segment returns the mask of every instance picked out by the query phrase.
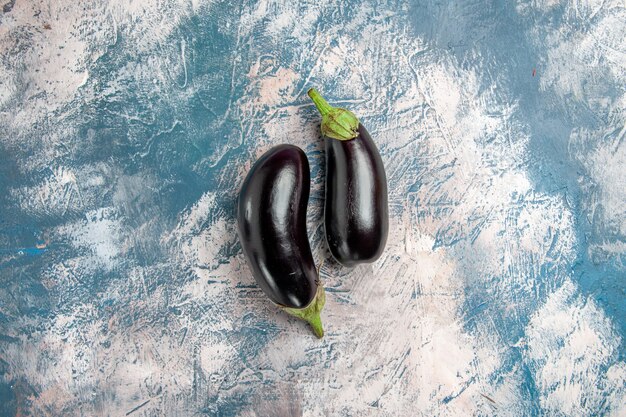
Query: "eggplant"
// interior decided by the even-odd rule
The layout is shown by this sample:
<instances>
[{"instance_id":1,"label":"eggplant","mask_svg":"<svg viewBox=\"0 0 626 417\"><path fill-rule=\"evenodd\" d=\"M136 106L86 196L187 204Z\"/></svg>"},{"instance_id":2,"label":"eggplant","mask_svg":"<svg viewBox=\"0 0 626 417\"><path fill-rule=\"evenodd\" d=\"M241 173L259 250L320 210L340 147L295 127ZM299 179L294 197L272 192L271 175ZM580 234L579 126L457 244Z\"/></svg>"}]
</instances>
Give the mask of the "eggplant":
<instances>
[{"instance_id":1,"label":"eggplant","mask_svg":"<svg viewBox=\"0 0 626 417\"><path fill-rule=\"evenodd\" d=\"M324 225L327 242L331 253L337 262L345 266L351 267L361 263L369 263L379 259L386 244L388 233L388 195L386 174L381 156L369 133L354 114L346 109L333 107L312 87L308 93L322 117L321 130L325 140L326 164Z\"/></svg>"},{"instance_id":2,"label":"eggplant","mask_svg":"<svg viewBox=\"0 0 626 417\"><path fill-rule=\"evenodd\" d=\"M301 149L292 145L279 145L266 152L252 167L243 183L238 200L238 229L241 245L248 264L257 283L271 301L284 311L309 323L317 337L323 337L323 330L320 315L325 302L324 288L319 281L307 234L306 223L306 214L310 188L310 175L308 159Z\"/></svg>"}]
</instances>

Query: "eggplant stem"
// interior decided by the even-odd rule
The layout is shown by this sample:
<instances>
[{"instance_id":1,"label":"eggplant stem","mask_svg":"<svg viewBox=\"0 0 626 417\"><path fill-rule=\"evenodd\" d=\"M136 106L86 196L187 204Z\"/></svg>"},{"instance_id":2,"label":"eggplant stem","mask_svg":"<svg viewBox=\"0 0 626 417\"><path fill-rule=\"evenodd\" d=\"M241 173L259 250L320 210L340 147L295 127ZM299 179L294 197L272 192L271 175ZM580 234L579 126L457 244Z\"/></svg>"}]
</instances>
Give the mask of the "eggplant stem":
<instances>
[{"instance_id":1,"label":"eggplant stem","mask_svg":"<svg viewBox=\"0 0 626 417\"><path fill-rule=\"evenodd\" d=\"M325 303L325 291L321 283L318 283L318 288L315 297L307 307L300 309L295 308L281 307L282 310L291 315L307 322L311 326L314 333L320 339L323 337L324 333L320 315Z\"/></svg>"},{"instance_id":2,"label":"eggplant stem","mask_svg":"<svg viewBox=\"0 0 626 417\"><path fill-rule=\"evenodd\" d=\"M321 95L315 88L310 88L307 93L311 99L322 116L324 116L330 112L333 108Z\"/></svg>"},{"instance_id":3,"label":"eggplant stem","mask_svg":"<svg viewBox=\"0 0 626 417\"><path fill-rule=\"evenodd\" d=\"M320 315L318 314L317 316L313 316L308 322L312 329L314 333L319 339L323 338L324 334L323 326L322 324Z\"/></svg>"},{"instance_id":4,"label":"eggplant stem","mask_svg":"<svg viewBox=\"0 0 626 417\"><path fill-rule=\"evenodd\" d=\"M358 136L359 120L352 112L346 109L331 106L319 93L315 88L310 88L307 93L314 103L322 117L321 128L322 134L327 137L343 141L353 139Z\"/></svg>"}]
</instances>

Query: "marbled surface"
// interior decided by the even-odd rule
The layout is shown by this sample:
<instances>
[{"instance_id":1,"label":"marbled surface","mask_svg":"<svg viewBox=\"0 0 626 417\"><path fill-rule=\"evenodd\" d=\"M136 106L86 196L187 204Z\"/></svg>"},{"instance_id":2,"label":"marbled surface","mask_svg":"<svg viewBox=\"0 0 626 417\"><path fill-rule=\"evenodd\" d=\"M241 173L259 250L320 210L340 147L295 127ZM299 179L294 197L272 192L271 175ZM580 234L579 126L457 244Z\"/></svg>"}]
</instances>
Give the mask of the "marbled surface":
<instances>
[{"instance_id":1,"label":"marbled surface","mask_svg":"<svg viewBox=\"0 0 626 417\"><path fill-rule=\"evenodd\" d=\"M626 416L626 4L618 0L311 2L164 0L79 2L63 0L5 0L0 23L0 410L2 416L195 416ZM272 145L287 142L304 148L313 172L308 224L314 256L327 290L324 340L318 341L304 324L274 309L249 275L236 235L233 205L240 185L252 162ZM375 138L386 165L390 188L391 232L385 255L374 264L348 271L329 259L322 227L324 151L318 132L319 116L305 94L309 86L317 86L332 103L353 109Z\"/></svg>"}]
</instances>

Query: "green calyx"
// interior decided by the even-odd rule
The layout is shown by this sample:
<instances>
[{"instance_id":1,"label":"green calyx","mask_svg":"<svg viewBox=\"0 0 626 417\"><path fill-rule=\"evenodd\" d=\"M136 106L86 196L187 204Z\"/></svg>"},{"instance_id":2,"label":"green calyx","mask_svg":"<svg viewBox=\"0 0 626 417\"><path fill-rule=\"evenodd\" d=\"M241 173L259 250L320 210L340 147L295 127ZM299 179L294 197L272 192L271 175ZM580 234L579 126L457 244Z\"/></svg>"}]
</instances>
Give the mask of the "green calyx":
<instances>
[{"instance_id":1,"label":"green calyx","mask_svg":"<svg viewBox=\"0 0 626 417\"><path fill-rule=\"evenodd\" d=\"M308 94L322 116L321 129L323 135L332 138L340 140L350 140L356 138L358 134L359 119L353 113L346 109L333 107L313 88L308 90Z\"/></svg>"},{"instance_id":2,"label":"green calyx","mask_svg":"<svg viewBox=\"0 0 626 417\"><path fill-rule=\"evenodd\" d=\"M280 307L282 310L291 315L305 321L310 324L316 336L321 339L323 337L324 333L320 315L325 303L325 292L323 287L319 281L318 283L318 288L315 297L307 307L301 309L284 307Z\"/></svg>"}]
</instances>

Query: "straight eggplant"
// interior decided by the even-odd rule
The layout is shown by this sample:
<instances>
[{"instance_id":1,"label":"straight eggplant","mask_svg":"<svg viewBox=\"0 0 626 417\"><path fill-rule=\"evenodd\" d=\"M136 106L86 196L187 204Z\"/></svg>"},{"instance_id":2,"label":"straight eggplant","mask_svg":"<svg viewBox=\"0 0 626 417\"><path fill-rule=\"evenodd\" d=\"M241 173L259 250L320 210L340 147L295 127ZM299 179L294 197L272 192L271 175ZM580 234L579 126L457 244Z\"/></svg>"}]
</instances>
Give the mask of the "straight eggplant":
<instances>
[{"instance_id":1,"label":"straight eggplant","mask_svg":"<svg viewBox=\"0 0 626 417\"><path fill-rule=\"evenodd\" d=\"M307 92L322 116L321 130L325 140L326 157L325 208L325 232L331 254L342 265L351 267L361 263L373 262L381 256L387 240L388 230L388 196L386 175L382 159L376 146L368 132L353 113L345 109L332 107L313 87Z\"/></svg>"}]
</instances>

